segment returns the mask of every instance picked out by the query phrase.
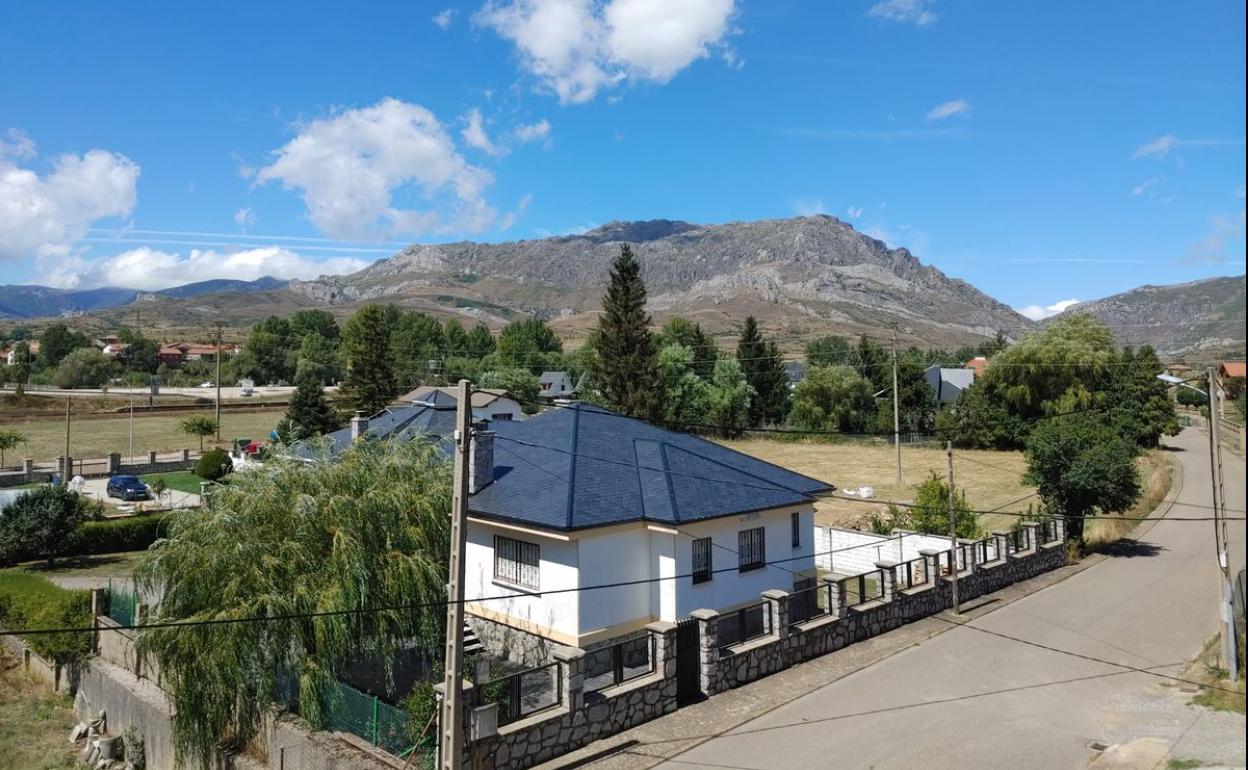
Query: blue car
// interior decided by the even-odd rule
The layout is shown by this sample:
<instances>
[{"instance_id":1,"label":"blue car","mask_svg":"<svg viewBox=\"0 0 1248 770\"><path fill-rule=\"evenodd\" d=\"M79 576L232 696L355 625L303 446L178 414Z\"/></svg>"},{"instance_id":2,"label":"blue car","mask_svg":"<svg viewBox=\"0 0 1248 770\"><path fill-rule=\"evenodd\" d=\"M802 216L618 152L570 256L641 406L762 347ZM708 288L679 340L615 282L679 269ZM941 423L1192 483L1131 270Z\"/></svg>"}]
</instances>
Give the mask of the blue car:
<instances>
[{"instance_id":1,"label":"blue car","mask_svg":"<svg viewBox=\"0 0 1248 770\"><path fill-rule=\"evenodd\" d=\"M108 497L115 497L124 500L147 500L150 496L150 488L136 476L130 475L118 475L110 478L106 486L106 493Z\"/></svg>"}]
</instances>

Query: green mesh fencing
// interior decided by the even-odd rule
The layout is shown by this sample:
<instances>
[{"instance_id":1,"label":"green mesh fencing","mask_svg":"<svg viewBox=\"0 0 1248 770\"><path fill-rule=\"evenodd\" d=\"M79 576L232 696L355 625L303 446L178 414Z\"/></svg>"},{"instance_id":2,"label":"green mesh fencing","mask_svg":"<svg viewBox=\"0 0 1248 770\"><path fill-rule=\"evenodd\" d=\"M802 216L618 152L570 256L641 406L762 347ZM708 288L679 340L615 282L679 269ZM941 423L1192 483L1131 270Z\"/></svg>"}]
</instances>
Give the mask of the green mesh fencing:
<instances>
[{"instance_id":1,"label":"green mesh fencing","mask_svg":"<svg viewBox=\"0 0 1248 770\"><path fill-rule=\"evenodd\" d=\"M125 626L134 625L137 612L137 594L132 590L115 587L110 577L107 588L108 617L119 624Z\"/></svg>"},{"instance_id":2,"label":"green mesh fencing","mask_svg":"<svg viewBox=\"0 0 1248 770\"><path fill-rule=\"evenodd\" d=\"M326 722L326 729L335 731L348 732L393 755L405 758L419 748L413 746L410 723L407 712L383 701L376 697L368 695L340 682L329 700ZM418 768L426 765L422 762L412 762Z\"/></svg>"}]
</instances>

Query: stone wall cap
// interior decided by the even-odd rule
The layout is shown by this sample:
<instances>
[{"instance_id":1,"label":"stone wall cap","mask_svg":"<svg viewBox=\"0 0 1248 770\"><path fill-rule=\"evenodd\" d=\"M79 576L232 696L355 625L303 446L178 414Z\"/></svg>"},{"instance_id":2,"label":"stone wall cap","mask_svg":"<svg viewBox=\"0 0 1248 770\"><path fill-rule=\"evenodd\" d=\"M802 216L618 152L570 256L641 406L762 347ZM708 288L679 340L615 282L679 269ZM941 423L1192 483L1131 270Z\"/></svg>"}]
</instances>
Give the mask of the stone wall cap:
<instances>
[{"instance_id":1,"label":"stone wall cap","mask_svg":"<svg viewBox=\"0 0 1248 770\"><path fill-rule=\"evenodd\" d=\"M890 569L897 566L897 562L889 560L881 560L874 562L875 567L882 569Z\"/></svg>"},{"instance_id":2,"label":"stone wall cap","mask_svg":"<svg viewBox=\"0 0 1248 770\"><path fill-rule=\"evenodd\" d=\"M668 621L656 621L650 623L645 626L645 629L654 633L668 633L675 630L678 627L676 623Z\"/></svg>"},{"instance_id":3,"label":"stone wall cap","mask_svg":"<svg viewBox=\"0 0 1248 770\"><path fill-rule=\"evenodd\" d=\"M935 556L943 552L936 549L924 548L926 549L920 549L919 554L922 556Z\"/></svg>"},{"instance_id":4,"label":"stone wall cap","mask_svg":"<svg viewBox=\"0 0 1248 770\"><path fill-rule=\"evenodd\" d=\"M579 648L561 645L555 645L551 652L551 656L554 660L566 662L584 657L586 654L584 650Z\"/></svg>"},{"instance_id":5,"label":"stone wall cap","mask_svg":"<svg viewBox=\"0 0 1248 770\"><path fill-rule=\"evenodd\" d=\"M1026 527L1037 528L1041 526L1041 522L1026 521L1022 522L1022 527Z\"/></svg>"},{"instance_id":6,"label":"stone wall cap","mask_svg":"<svg viewBox=\"0 0 1248 770\"><path fill-rule=\"evenodd\" d=\"M720 612L710 609L698 609L689 613L689 617L700 620L706 620L708 621L719 617Z\"/></svg>"},{"instance_id":7,"label":"stone wall cap","mask_svg":"<svg viewBox=\"0 0 1248 770\"><path fill-rule=\"evenodd\" d=\"M778 589L770 589L760 594L762 598L773 600L782 600L788 597L790 594L786 591Z\"/></svg>"}]
</instances>

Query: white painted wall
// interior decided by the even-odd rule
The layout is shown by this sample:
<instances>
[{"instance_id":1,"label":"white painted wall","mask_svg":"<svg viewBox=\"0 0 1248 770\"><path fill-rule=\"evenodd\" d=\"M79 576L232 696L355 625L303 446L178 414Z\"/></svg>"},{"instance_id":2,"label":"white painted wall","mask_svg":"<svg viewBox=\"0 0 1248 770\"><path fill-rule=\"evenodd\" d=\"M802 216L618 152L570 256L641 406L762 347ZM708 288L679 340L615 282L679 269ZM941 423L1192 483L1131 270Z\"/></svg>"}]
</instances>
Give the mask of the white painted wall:
<instances>
[{"instance_id":1,"label":"white painted wall","mask_svg":"<svg viewBox=\"0 0 1248 770\"><path fill-rule=\"evenodd\" d=\"M480 408L473 408L473 420L480 420L499 419L497 415L509 415L512 420L522 420L527 419L519 403L509 398L498 398L487 406Z\"/></svg>"},{"instance_id":2,"label":"white painted wall","mask_svg":"<svg viewBox=\"0 0 1248 770\"><path fill-rule=\"evenodd\" d=\"M898 530L889 536L832 527L818 527L817 563L819 567L844 575L853 575L874 570L876 561L888 561L901 562L919 558L922 550L948 551L950 547L949 538Z\"/></svg>"},{"instance_id":3,"label":"white painted wall","mask_svg":"<svg viewBox=\"0 0 1248 770\"><path fill-rule=\"evenodd\" d=\"M651 534L643 525L625 527L612 527L600 530L587 530L577 533L578 539L575 543L579 555L580 587L648 579L651 575ZM653 617L651 596L652 584L642 584L583 592L579 594L579 634L585 634L641 618Z\"/></svg>"},{"instance_id":4,"label":"white painted wall","mask_svg":"<svg viewBox=\"0 0 1248 770\"><path fill-rule=\"evenodd\" d=\"M496 534L537 544L540 548L540 588L545 591L579 587L578 542L559 540L521 532L476 521L469 521L465 559L465 595L470 605L475 599L519 593L521 589L495 583L493 579L494 569L493 539ZM494 618L501 612L514 620L535 624L573 637L580 632L578 592L539 595L535 594L514 598L480 602L479 606L487 611L484 616Z\"/></svg>"}]
</instances>

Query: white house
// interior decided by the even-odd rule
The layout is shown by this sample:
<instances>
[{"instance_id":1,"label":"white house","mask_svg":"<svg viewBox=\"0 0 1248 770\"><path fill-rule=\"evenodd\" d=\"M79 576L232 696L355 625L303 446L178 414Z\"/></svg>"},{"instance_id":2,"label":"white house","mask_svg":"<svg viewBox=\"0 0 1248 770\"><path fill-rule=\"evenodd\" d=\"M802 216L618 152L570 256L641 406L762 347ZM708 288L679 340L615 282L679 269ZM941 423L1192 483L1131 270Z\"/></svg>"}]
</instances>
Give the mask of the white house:
<instances>
[{"instance_id":1,"label":"white house","mask_svg":"<svg viewBox=\"0 0 1248 770\"><path fill-rule=\"evenodd\" d=\"M577 404L514 423L495 423L473 436L465 593L471 626L488 643L510 634L512 647L547 641L585 648L638 631L655 620L676 621L701 608L727 611L759 602L763 590L792 590L814 577L814 495L832 489L829 485L688 434L674 433L591 405Z\"/></svg>"},{"instance_id":2,"label":"white house","mask_svg":"<svg viewBox=\"0 0 1248 770\"><path fill-rule=\"evenodd\" d=\"M499 389L475 389L471 395L473 421L523 420L526 416L520 403L508 391ZM396 403L405 405L414 404L421 406L439 407L449 405L453 408L455 403L456 389L452 387L421 386L399 398Z\"/></svg>"},{"instance_id":3,"label":"white house","mask_svg":"<svg viewBox=\"0 0 1248 770\"><path fill-rule=\"evenodd\" d=\"M545 400L551 400L571 397L575 394L576 388L572 379L566 371L544 371L539 378L539 387L538 398Z\"/></svg>"}]
</instances>

